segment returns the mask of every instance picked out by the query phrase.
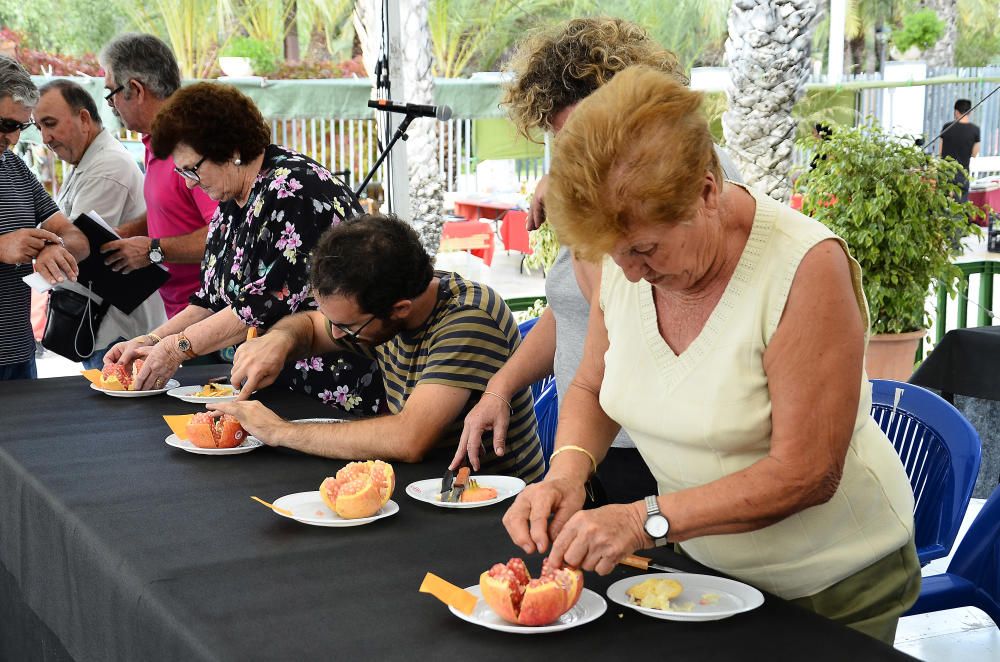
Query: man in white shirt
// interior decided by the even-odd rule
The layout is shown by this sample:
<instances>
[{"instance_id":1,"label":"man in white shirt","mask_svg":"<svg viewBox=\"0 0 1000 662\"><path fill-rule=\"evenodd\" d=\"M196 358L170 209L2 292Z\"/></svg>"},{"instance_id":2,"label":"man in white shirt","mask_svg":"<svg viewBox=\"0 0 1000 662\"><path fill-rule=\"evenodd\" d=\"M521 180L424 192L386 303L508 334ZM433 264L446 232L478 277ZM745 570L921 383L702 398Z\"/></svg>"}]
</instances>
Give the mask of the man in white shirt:
<instances>
[{"instance_id":1,"label":"man in white shirt","mask_svg":"<svg viewBox=\"0 0 1000 662\"><path fill-rule=\"evenodd\" d=\"M68 218L74 219L81 214L95 211L113 228L144 214L143 175L131 154L117 139L104 129L94 100L86 90L72 81L60 79L48 83L40 88L41 97L34 111L34 117L46 145L63 160L73 165L74 169L64 182L56 201ZM166 318L162 298L155 293L128 315L111 305L98 331L93 353L84 363L86 368L101 368L107 348L121 340L143 334L165 322Z\"/></svg>"}]
</instances>

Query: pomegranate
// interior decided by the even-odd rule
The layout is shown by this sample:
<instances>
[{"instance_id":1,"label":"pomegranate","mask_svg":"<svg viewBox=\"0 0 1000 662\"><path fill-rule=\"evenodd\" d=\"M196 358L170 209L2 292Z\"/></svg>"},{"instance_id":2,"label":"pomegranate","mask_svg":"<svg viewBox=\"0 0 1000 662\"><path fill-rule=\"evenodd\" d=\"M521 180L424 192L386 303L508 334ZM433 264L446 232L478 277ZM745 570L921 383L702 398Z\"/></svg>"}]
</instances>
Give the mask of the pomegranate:
<instances>
[{"instance_id":1,"label":"pomegranate","mask_svg":"<svg viewBox=\"0 0 1000 662\"><path fill-rule=\"evenodd\" d=\"M372 516L387 503L393 492L395 483L394 472L390 464L375 459L375 461L351 462L337 472L336 477L328 477L323 480L319 490L324 502L339 516L345 519L354 519Z\"/></svg>"},{"instance_id":2,"label":"pomegranate","mask_svg":"<svg viewBox=\"0 0 1000 662\"><path fill-rule=\"evenodd\" d=\"M215 419L208 411L194 414L186 429L188 439L196 446L203 448L233 448L239 446L246 437L246 433L236 418L227 414Z\"/></svg>"},{"instance_id":3,"label":"pomegranate","mask_svg":"<svg viewBox=\"0 0 1000 662\"><path fill-rule=\"evenodd\" d=\"M540 626L552 623L574 606L583 590L583 576L581 571L569 568L553 569L546 558L543 562L541 576L532 580L523 560L519 558L511 558L506 565L498 563L480 577L480 588L484 599L494 612L508 622L530 626Z\"/></svg>"},{"instance_id":4,"label":"pomegranate","mask_svg":"<svg viewBox=\"0 0 1000 662\"><path fill-rule=\"evenodd\" d=\"M130 366L116 363L106 365L103 369L101 375L101 387L106 390L120 391L131 390L135 390L133 384L136 377L141 369L144 362L143 359L136 359Z\"/></svg>"}]
</instances>

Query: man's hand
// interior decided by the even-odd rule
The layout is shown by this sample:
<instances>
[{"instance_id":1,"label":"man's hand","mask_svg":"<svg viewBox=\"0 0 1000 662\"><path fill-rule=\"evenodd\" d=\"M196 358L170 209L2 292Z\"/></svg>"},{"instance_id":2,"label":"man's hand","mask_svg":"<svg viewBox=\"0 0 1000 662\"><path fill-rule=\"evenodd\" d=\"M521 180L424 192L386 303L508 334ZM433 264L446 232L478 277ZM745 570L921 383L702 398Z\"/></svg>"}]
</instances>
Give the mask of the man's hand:
<instances>
[{"instance_id":1,"label":"man's hand","mask_svg":"<svg viewBox=\"0 0 1000 662\"><path fill-rule=\"evenodd\" d=\"M544 224L546 220L544 197L547 190L547 185L548 175L544 175L538 182L533 193L526 220L526 227L528 231L536 230Z\"/></svg>"},{"instance_id":2,"label":"man's hand","mask_svg":"<svg viewBox=\"0 0 1000 662\"><path fill-rule=\"evenodd\" d=\"M151 238L142 236L120 239L105 243L100 249L102 254L109 254L104 263L109 266L115 271L122 271L127 274L137 269L151 265L148 254L151 246Z\"/></svg>"},{"instance_id":3,"label":"man's hand","mask_svg":"<svg viewBox=\"0 0 1000 662\"><path fill-rule=\"evenodd\" d=\"M241 344L235 352L230 383L240 391L239 400L247 400L255 390L266 387L274 382L283 368L295 346L295 339L277 329L272 329L269 333Z\"/></svg>"},{"instance_id":4,"label":"man's hand","mask_svg":"<svg viewBox=\"0 0 1000 662\"><path fill-rule=\"evenodd\" d=\"M47 245L62 245L63 241L57 234L40 228L24 228L0 235L0 263L11 264L30 264L32 260L36 258Z\"/></svg>"},{"instance_id":5,"label":"man's hand","mask_svg":"<svg viewBox=\"0 0 1000 662\"><path fill-rule=\"evenodd\" d=\"M287 422L258 401L247 401L243 402L234 401L230 402L206 405L208 409L235 416L246 431L270 446L279 446L279 433L282 429L296 424Z\"/></svg>"},{"instance_id":6,"label":"man's hand","mask_svg":"<svg viewBox=\"0 0 1000 662\"><path fill-rule=\"evenodd\" d=\"M79 272L77 261L69 251L60 244L50 244L41 250L35 260L35 270L53 285L66 279L76 282Z\"/></svg>"}]
</instances>

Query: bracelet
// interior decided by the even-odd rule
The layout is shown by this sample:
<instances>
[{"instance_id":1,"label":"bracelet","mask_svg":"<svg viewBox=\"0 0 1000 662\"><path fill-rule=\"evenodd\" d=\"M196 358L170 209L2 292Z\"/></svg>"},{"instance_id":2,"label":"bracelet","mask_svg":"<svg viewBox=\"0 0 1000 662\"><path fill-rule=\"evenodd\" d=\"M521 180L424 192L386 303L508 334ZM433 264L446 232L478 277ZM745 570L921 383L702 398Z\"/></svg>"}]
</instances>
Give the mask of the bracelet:
<instances>
[{"instance_id":1,"label":"bracelet","mask_svg":"<svg viewBox=\"0 0 1000 662\"><path fill-rule=\"evenodd\" d=\"M153 333L147 333L146 336L154 341L154 344L157 344L162 341L161 337Z\"/></svg>"},{"instance_id":2,"label":"bracelet","mask_svg":"<svg viewBox=\"0 0 1000 662\"><path fill-rule=\"evenodd\" d=\"M560 453L566 450L574 450L586 454L592 464L593 473L597 473L597 462L593 454L585 448L574 445L566 445L558 448L550 455L549 460L550 464L553 459Z\"/></svg>"},{"instance_id":3,"label":"bracelet","mask_svg":"<svg viewBox=\"0 0 1000 662\"><path fill-rule=\"evenodd\" d=\"M514 415L514 410L510 402L505 398L497 393L487 390L483 391L483 395L490 395L495 397L499 399L505 403L508 407L512 416Z\"/></svg>"}]
</instances>

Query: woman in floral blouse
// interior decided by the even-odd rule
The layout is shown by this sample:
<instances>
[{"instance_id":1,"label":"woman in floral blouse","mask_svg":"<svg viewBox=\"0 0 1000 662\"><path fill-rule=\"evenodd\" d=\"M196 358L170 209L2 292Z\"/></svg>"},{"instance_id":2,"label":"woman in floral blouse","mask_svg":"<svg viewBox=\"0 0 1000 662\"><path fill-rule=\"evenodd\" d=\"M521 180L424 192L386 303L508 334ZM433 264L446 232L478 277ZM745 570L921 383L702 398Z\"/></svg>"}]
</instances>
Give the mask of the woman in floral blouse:
<instances>
[{"instance_id":1,"label":"woman in floral blouse","mask_svg":"<svg viewBox=\"0 0 1000 662\"><path fill-rule=\"evenodd\" d=\"M325 229L360 211L349 189L335 182L330 172L312 159L270 143L270 130L253 101L231 86L200 82L177 91L159 113L152 126L152 149L158 158L174 157L175 169L189 187L199 186L220 205L210 224L201 271L202 287L191 297L189 307L146 335L115 345L104 361L127 363L140 356L146 360L137 378L137 389L160 388L183 362L244 341L251 326L263 333L280 318L315 305L311 297L308 282L310 252ZM384 401L382 382L375 363L351 353L314 356L286 368L283 382L330 405L367 414L377 412Z\"/></svg>"}]
</instances>

